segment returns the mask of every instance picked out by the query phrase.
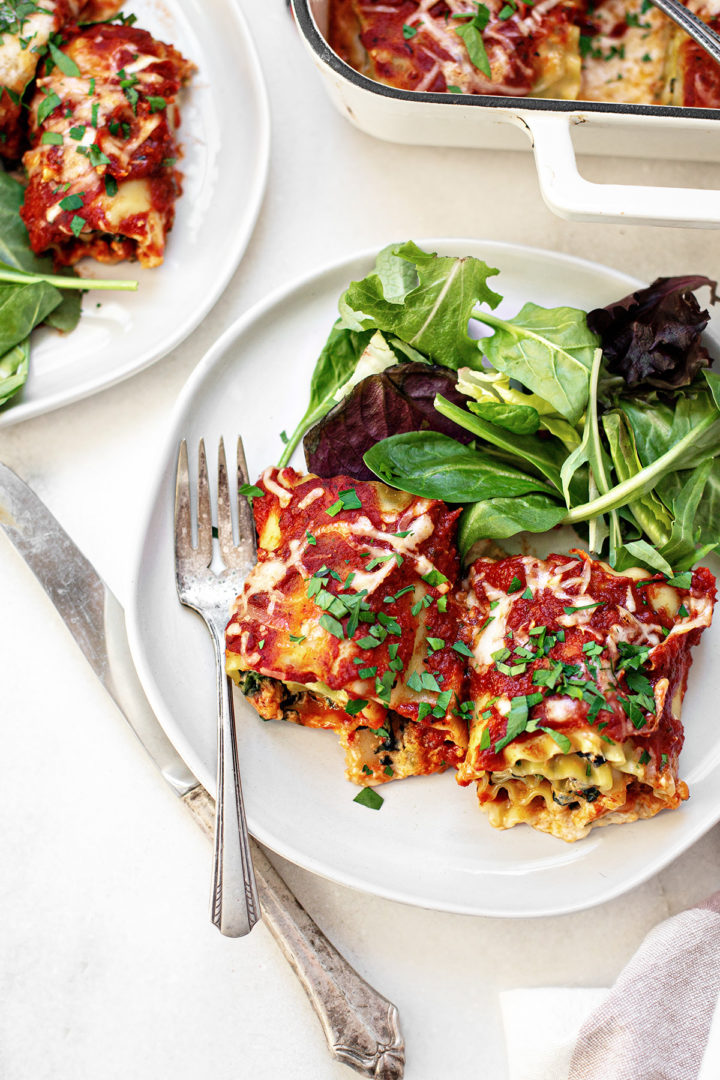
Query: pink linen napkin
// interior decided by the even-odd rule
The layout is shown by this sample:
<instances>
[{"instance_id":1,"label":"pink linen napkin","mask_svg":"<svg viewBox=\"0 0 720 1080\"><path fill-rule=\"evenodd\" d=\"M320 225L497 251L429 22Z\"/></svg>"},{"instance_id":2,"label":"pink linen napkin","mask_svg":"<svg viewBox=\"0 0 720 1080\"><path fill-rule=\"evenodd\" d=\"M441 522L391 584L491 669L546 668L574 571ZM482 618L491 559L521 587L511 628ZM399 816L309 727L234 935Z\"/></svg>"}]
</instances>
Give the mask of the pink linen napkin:
<instances>
[{"instance_id":1,"label":"pink linen napkin","mask_svg":"<svg viewBox=\"0 0 720 1080\"><path fill-rule=\"evenodd\" d=\"M571 1060L568 1080L699 1080L699 1075L720 1077L720 1065L708 1072L706 1050L720 991L720 891L706 901L663 922L648 934L635 955L622 972L605 1000L586 1020L580 1030Z\"/></svg>"}]
</instances>

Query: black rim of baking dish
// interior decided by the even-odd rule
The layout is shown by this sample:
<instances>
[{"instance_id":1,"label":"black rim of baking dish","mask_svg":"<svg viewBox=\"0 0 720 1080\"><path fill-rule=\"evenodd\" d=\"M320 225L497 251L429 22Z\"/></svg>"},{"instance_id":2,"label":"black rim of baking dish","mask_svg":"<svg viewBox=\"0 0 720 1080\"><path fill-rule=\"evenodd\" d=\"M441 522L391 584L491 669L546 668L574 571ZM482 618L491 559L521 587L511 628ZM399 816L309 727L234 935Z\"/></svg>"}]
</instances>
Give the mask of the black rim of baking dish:
<instances>
[{"instance_id":1,"label":"black rim of baking dish","mask_svg":"<svg viewBox=\"0 0 720 1080\"><path fill-rule=\"evenodd\" d=\"M330 47L320 32L310 9L310 0L291 0L293 10L302 33L318 57L340 76L358 87L382 97L412 102L419 101L451 106L458 105L483 108L499 107L508 109L565 113L585 113L697 119L715 121L720 120L720 109L706 109L678 106L627 104L620 103L486 95L435 93L401 90L368 78L344 62Z\"/></svg>"}]
</instances>

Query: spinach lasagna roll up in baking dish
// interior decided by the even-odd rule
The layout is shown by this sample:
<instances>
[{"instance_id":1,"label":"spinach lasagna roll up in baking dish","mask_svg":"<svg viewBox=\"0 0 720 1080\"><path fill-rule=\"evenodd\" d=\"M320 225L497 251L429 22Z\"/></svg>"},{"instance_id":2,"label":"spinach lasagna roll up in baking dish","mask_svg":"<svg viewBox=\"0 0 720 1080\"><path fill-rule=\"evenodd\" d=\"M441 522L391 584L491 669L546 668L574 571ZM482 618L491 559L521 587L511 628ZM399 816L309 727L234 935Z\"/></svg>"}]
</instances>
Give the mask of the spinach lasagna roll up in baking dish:
<instances>
[{"instance_id":1,"label":"spinach lasagna roll up in baking dish","mask_svg":"<svg viewBox=\"0 0 720 1080\"><path fill-rule=\"evenodd\" d=\"M58 47L55 41L65 26L82 16L85 19L104 19L116 14L123 0L15 0L15 2L0 4L0 155L10 159L18 158L24 133L22 118L22 98L34 78L39 63L44 56L51 56Z\"/></svg>"},{"instance_id":2,"label":"spinach lasagna roll up in baking dish","mask_svg":"<svg viewBox=\"0 0 720 1080\"><path fill-rule=\"evenodd\" d=\"M365 785L413 775L442 771L463 759L467 742L467 725L457 707L464 674L463 657L452 647L457 641L456 608L451 589L459 570L454 536L457 513L440 502L419 498L374 482L359 482L343 476L326 479L272 467L263 473L253 506L258 536L258 561L236 602L227 630L227 669L261 717L335 730L345 751L348 780Z\"/></svg>"},{"instance_id":3,"label":"spinach lasagna roll up in baking dish","mask_svg":"<svg viewBox=\"0 0 720 1080\"><path fill-rule=\"evenodd\" d=\"M35 253L51 252L58 265L70 265L87 255L107 263L135 257L146 267L158 266L163 260L166 236L173 223L175 200L180 192L180 175L175 167L178 154L176 131L179 121L176 97L193 68L173 47L153 39L149 33L131 25L97 24L72 28L64 33L63 62L39 78L30 109L31 148L23 157L29 181L21 213Z\"/></svg>"},{"instance_id":4,"label":"spinach lasagna roll up in baking dish","mask_svg":"<svg viewBox=\"0 0 720 1080\"><path fill-rule=\"evenodd\" d=\"M523 822L566 840L579 839L594 825L637 820L678 805L689 793L676 768L684 737L680 714L691 658L690 650L711 621L715 592L714 576L704 567L682 575L671 584L636 568L619 573L587 556L551 555L545 562L528 556L474 562L462 600L463 638L470 652L469 694L473 704L468 753L457 774L462 784L476 780L480 804L494 826L504 828Z\"/></svg>"}]
</instances>

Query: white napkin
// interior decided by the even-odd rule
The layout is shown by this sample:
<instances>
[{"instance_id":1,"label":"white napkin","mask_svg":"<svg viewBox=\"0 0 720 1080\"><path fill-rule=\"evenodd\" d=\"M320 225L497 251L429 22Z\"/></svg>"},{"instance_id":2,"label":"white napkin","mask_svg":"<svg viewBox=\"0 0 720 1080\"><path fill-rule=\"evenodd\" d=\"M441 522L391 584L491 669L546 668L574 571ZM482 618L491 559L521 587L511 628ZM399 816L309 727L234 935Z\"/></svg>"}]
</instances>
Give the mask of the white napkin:
<instances>
[{"instance_id":1,"label":"white napkin","mask_svg":"<svg viewBox=\"0 0 720 1080\"><path fill-rule=\"evenodd\" d=\"M719 1080L720 1070L720 892L704 903L668 919L649 933L610 991L560 988L508 991L500 995L506 1037L510 1080Z\"/></svg>"}]
</instances>

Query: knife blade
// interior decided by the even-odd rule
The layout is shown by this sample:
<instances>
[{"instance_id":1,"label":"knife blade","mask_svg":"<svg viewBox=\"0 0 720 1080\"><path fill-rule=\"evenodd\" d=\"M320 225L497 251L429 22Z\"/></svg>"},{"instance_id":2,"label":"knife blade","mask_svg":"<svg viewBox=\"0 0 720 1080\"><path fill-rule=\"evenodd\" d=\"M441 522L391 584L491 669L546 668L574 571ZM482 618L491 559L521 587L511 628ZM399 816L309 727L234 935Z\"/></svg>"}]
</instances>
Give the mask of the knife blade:
<instances>
[{"instance_id":1,"label":"knife blade","mask_svg":"<svg viewBox=\"0 0 720 1080\"><path fill-rule=\"evenodd\" d=\"M184 762L162 728L145 695L132 660L122 606L89 561L35 493L8 467L0 462L0 526L46 592L96 674L165 779L209 838L213 837L214 800ZM262 848L253 840L253 858L264 921L299 978L321 1022L331 1055L362 1074L382 1080L401 1080L404 1070L404 1046L396 1007L367 983L332 945L298 901L267 858Z\"/></svg>"}]
</instances>

